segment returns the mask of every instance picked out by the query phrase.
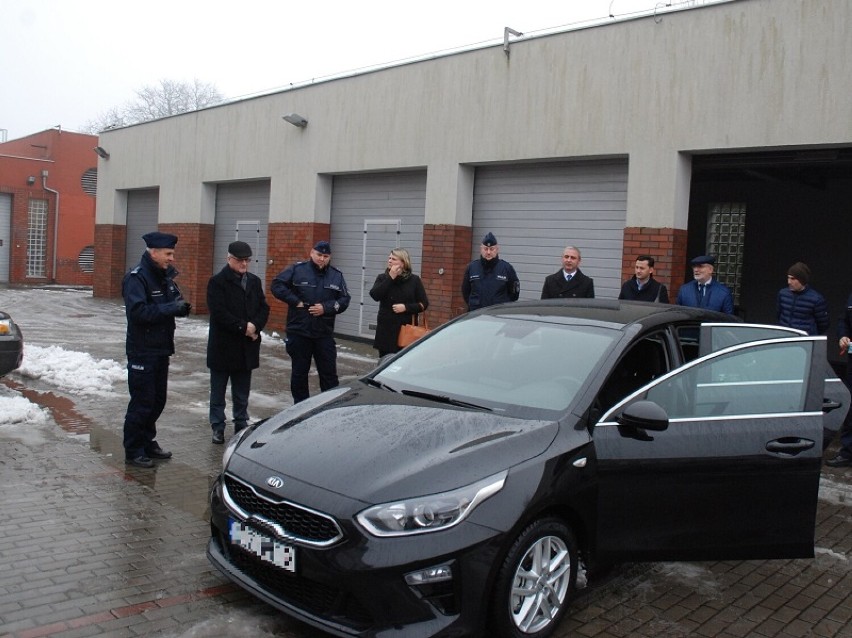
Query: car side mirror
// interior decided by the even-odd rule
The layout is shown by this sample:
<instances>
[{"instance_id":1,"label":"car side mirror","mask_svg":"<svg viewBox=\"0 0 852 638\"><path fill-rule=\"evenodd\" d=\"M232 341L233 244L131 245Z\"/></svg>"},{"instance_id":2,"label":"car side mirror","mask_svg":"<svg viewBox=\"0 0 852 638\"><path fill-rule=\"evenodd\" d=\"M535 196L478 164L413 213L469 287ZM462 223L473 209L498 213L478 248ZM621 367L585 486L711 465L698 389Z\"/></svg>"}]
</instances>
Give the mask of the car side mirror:
<instances>
[{"instance_id":1,"label":"car side mirror","mask_svg":"<svg viewBox=\"0 0 852 638\"><path fill-rule=\"evenodd\" d=\"M668 415L662 407L651 401L639 401L629 405L616 419L621 436L643 440L652 440L645 430L662 431L668 429L669 420Z\"/></svg>"}]
</instances>

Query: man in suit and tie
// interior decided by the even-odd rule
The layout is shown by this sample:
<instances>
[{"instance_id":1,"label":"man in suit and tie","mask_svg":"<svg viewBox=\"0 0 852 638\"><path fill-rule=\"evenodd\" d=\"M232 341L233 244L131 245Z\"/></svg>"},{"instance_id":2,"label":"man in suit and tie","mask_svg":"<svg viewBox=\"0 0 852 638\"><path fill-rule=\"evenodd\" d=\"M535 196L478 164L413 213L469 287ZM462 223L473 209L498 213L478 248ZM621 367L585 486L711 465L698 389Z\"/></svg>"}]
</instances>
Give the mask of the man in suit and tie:
<instances>
[{"instance_id":1,"label":"man in suit and tie","mask_svg":"<svg viewBox=\"0 0 852 638\"><path fill-rule=\"evenodd\" d=\"M715 260L713 256L703 255L693 258L690 262L693 272L693 280L681 286L677 296L677 305L698 307L730 314L734 314L733 297L728 287L713 278Z\"/></svg>"},{"instance_id":2,"label":"man in suit and tie","mask_svg":"<svg viewBox=\"0 0 852 638\"><path fill-rule=\"evenodd\" d=\"M581 255L579 250L573 246L568 246L563 250L562 259L562 269L553 274L546 277L540 299L563 298L594 298L594 288L593 279L580 272Z\"/></svg>"}]
</instances>

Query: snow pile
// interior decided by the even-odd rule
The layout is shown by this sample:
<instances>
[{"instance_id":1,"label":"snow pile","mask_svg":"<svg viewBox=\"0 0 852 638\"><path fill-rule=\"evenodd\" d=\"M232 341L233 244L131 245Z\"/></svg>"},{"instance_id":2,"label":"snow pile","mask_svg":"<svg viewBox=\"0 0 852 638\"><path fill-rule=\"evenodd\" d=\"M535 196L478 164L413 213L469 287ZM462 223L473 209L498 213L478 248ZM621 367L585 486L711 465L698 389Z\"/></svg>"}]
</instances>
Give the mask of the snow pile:
<instances>
[{"instance_id":1,"label":"snow pile","mask_svg":"<svg viewBox=\"0 0 852 638\"><path fill-rule=\"evenodd\" d=\"M57 346L44 347L28 344L25 348L25 354L22 365L15 373L23 377L42 380L72 394L97 395L107 395L113 392L113 384L120 381L125 381L127 377L126 369L116 361L95 359L87 353L69 351Z\"/></svg>"}]
</instances>

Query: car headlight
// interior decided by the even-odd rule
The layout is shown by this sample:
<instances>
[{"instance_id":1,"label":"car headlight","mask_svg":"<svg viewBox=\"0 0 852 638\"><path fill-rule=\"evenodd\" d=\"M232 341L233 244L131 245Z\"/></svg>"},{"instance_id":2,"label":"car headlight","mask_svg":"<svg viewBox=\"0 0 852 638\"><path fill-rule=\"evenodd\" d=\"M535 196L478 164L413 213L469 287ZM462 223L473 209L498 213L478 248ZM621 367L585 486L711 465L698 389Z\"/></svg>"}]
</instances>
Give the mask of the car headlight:
<instances>
[{"instance_id":1,"label":"car headlight","mask_svg":"<svg viewBox=\"0 0 852 638\"><path fill-rule=\"evenodd\" d=\"M470 485L447 492L373 506L359 513L356 519L371 534L381 537L411 535L443 530L453 527L463 520L481 503L501 490L505 482L508 472L504 471Z\"/></svg>"}]
</instances>

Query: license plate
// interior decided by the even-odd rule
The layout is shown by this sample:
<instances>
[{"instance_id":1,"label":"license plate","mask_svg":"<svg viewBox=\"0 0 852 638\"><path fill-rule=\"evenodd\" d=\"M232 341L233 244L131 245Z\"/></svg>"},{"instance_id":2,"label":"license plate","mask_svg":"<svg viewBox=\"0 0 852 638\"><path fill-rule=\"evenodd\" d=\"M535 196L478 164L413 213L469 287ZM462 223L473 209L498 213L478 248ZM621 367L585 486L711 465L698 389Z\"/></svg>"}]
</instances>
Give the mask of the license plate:
<instances>
[{"instance_id":1,"label":"license plate","mask_svg":"<svg viewBox=\"0 0 852 638\"><path fill-rule=\"evenodd\" d=\"M261 559L285 570L292 572L296 571L296 548L261 533L249 526L230 518L229 525L229 530L231 542L252 553Z\"/></svg>"}]
</instances>

